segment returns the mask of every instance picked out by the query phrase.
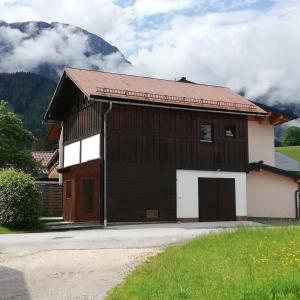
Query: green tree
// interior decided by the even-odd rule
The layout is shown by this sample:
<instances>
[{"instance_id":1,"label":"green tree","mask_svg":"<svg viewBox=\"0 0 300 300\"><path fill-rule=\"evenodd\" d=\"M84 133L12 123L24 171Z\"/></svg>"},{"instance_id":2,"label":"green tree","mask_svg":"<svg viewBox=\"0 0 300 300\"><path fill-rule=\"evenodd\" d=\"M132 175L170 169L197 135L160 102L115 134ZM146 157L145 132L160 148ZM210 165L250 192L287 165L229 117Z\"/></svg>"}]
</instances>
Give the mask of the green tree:
<instances>
[{"instance_id":1,"label":"green tree","mask_svg":"<svg viewBox=\"0 0 300 300\"><path fill-rule=\"evenodd\" d=\"M286 146L291 146L300 145L300 127L294 126L290 126L292 127L289 127L285 130L283 140L283 144Z\"/></svg>"},{"instance_id":2,"label":"green tree","mask_svg":"<svg viewBox=\"0 0 300 300\"><path fill-rule=\"evenodd\" d=\"M0 103L0 168L12 166L16 168L35 175L39 172L41 168L40 164L35 161L32 157L30 152L27 148L34 139L32 133L24 128L22 122L14 113L10 111L8 103L2 100Z\"/></svg>"}]
</instances>

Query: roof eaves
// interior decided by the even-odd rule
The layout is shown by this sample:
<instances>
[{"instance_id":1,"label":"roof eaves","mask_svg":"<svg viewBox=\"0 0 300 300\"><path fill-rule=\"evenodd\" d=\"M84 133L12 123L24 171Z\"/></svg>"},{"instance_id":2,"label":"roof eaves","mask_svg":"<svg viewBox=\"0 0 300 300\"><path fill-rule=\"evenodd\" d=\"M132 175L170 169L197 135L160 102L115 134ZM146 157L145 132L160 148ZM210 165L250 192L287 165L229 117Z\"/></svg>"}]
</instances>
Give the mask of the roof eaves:
<instances>
[{"instance_id":1,"label":"roof eaves","mask_svg":"<svg viewBox=\"0 0 300 300\"><path fill-rule=\"evenodd\" d=\"M273 112L277 114L285 116L287 119L292 120L296 119L300 116L298 116L292 113L288 112L284 110L279 109L275 107L260 103L255 101L250 101L253 103L264 110L267 111Z\"/></svg>"},{"instance_id":2,"label":"roof eaves","mask_svg":"<svg viewBox=\"0 0 300 300\"><path fill-rule=\"evenodd\" d=\"M50 120L49 119L49 113L51 108L52 108L54 100L58 93L58 91L59 91L66 74L66 68L65 68L60 78L53 95L47 109L43 119L44 119L44 121Z\"/></svg>"},{"instance_id":3,"label":"roof eaves","mask_svg":"<svg viewBox=\"0 0 300 300\"><path fill-rule=\"evenodd\" d=\"M52 157L50 158L47 164L48 169L54 161L55 163L55 160L58 160L59 156L59 151L57 148L53 153Z\"/></svg>"},{"instance_id":4,"label":"roof eaves","mask_svg":"<svg viewBox=\"0 0 300 300\"><path fill-rule=\"evenodd\" d=\"M299 179L300 181L300 172L294 171L289 171L285 170L269 165L263 163L263 161L259 161L259 162L250 163L247 168L248 172L255 170L263 169L274 173L288 177L289 177L298 181Z\"/></svg>"}]
</instances>

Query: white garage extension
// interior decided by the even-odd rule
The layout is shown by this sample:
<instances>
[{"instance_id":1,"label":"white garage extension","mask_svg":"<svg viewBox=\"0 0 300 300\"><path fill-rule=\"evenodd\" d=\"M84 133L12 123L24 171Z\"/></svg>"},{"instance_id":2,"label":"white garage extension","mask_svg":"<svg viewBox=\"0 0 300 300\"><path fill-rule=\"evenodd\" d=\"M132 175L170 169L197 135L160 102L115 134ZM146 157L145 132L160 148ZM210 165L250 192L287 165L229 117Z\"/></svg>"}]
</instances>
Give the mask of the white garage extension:
<instances>
[{"instance_id":1,"label":"white garage extension","mask_svg":"<svg viewBox=\"0 0 300 300\"><path fill-rule=\"evenodd\" d=\"M207 171L206 171L192 170L176 170L177 186L177 220L196 221L223 221L235 219L245 219L247 215L246 179L246 173L242 172ZM201 179L205 179L205 184L201 184ZM204 214L207 219L200 218ZM205 214L201 213L205 210Z\"/></svg>"}]
</instances>

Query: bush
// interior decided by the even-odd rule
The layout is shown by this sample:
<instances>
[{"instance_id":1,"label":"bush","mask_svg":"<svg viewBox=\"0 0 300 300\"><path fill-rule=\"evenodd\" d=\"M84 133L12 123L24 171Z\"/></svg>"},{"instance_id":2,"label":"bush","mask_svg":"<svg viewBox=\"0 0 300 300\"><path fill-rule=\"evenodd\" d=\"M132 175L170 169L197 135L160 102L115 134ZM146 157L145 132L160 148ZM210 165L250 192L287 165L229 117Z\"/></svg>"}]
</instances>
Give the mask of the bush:
<instances>
[{"instance_id":1,"label":"bush","mask_svg":"<svg viewBox=\"0 0 300 300\"><path fill-rule=\"evenodd\" d=\"M39 215L39 206L41 197L41 193L37 184L32 176L21 171L20 172L12 168L0 170L0 225L12 228L33 229L37 227L39 223L38 219Z\"/></svg>"}]
</instances>

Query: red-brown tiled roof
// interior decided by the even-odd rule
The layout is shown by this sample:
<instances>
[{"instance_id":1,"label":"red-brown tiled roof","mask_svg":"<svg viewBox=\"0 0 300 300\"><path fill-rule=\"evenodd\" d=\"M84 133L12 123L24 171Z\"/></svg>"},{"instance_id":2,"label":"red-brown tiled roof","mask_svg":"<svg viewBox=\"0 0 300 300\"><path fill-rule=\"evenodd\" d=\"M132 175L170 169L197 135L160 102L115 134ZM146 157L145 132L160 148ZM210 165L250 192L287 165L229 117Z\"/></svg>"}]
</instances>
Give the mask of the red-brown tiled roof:
<instances>
[{"instance_id":1,"label":"red-brown tiled roof","mask_svg":"<svg viewBox=\"0 0 300 300\"><path fill-rule=\"evenodd\" d=\"M52 158L55 152L56 151L32 151L31 154L35 160L39 162L46 168L49 162Z\"/></svg>"},{"instance_id":2,"label":"red-brown tiled roof","mask_svg":"<svg viewBox=\"0 0 300 300\"><path fill-rule=\"evenodd\" d=\"M70 68L66 68L65 73L78 87L87 97L99 97L103 96L107 97L137 101L160 103L198 108L202 108L217 109L242 112L264 114L265 111L230 89L225 87L174 81L145 77L104 72Z\"/></svg>"}]
</instances>

